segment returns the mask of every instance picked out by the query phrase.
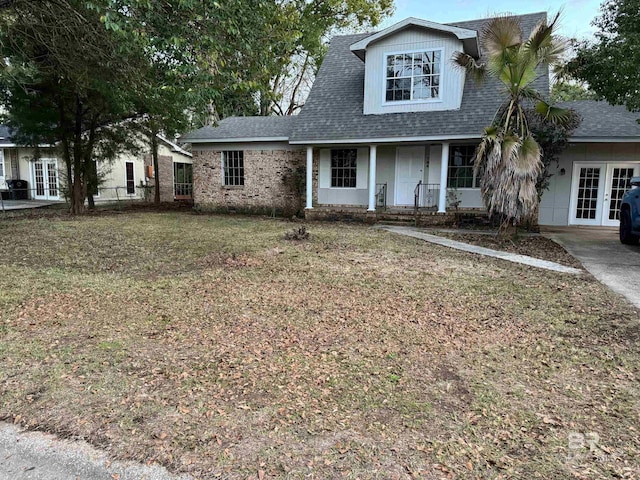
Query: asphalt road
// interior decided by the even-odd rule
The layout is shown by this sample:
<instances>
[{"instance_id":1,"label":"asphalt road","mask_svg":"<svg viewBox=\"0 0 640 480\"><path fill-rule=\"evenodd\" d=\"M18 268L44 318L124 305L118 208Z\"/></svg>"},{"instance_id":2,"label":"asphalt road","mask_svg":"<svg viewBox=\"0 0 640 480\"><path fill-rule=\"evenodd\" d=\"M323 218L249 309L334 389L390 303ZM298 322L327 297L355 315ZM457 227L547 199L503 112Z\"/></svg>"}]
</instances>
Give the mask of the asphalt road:
<instances>
[{"instance_id":1,"label":"asphalt road","mask_svg":"<svg viewBox=\"0 0 640 480\"><path fill-rule=\"evenodd\" d=\"M129 462L110 461L107 455L80 441L61 440L52 435L36 432L23 432L12 424L0 423L0 480L171 480L188 480L192 477L170 475L163 467L142 465Z\"/></svg>"}]
</instances>

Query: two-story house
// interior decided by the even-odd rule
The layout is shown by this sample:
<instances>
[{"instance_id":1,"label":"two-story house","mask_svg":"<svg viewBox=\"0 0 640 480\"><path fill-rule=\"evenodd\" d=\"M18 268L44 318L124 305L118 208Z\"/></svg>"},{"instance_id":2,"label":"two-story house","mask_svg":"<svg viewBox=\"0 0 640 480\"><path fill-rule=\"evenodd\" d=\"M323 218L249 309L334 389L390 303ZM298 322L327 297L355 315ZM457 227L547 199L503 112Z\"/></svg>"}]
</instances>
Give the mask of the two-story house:
<instances>
[{"instance_id":1,"label":"two-story house","mask_svg":"<svg viewBox=\"0 0 640 480\"><path fill-rule=\"evenodd\" d=\"M294 211L303 203L307 217L318 218L339 212L376 218L417 208L438 223L446 219L448 208L454 201L462 210L484 209L472 163L474 151L485 126L489 125L505 97L499 83L490 79L478 85L451 61L455 51L462 51L482 61L481 33L486 19L445 25L411 17L377 33L333 37L306 104L297 117L233 117L185 135L180 141L192 143L194 170L194 203L203 209L241 211ZM631 176L640 174L640 128L634 114L602 102L572 102L570 106L584 117L559 165L552 165L552 182L540 205L540 224L558 224L616 225L620 198ZM524 36L547 17L545 12L519 16ZM541 71L533 86L542 92L549 92L549 71Z\"/></svg>"}]
</instances>

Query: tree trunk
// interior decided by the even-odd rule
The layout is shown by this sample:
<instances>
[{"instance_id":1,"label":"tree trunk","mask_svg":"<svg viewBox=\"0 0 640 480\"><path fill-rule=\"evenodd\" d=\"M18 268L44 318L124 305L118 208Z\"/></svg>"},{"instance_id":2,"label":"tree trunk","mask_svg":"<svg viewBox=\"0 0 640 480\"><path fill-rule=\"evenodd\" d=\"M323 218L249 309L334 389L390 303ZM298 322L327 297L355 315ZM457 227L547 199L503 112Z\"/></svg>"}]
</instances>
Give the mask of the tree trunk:
<instances>
[{"instance_id":1,"label":"tree trunk","mask_svg":"<svg viewBox=\"0 0 640 480\"><path fill-rule=\"evenodd\" d=\"M91 210L95 209L95 204L94 195L97 194L98 181L96 160L90 160L86 166L88 170L87 181L87 195L88 209Z\"/></svg>"},{"instance_id":2,"label":"tree trunk","mask_svg":"<svg viewBox=\"0 0 640 480\"><path fill-rule=\"evenodd\" d=\"M538 202L530 218L528 218L525 224L527 231L536 233L540 233L539 220L539 210L540 206L539 202Z\"/></svg>"},{"instance_id":3,"label":"tree trunk","mask_svg":"<svg viewBox=\"0 0 640 480\"><path fill-rule=\"evenodd\" d=\"M72 184L71 197L71 213L74 215L78 215L84 213L85 207L85 189L83 188L83 184L81 175L77 175L74 179Z\"/></svg>"},{"instance_id":4,"label":"tree trunk","mask_svg":"<svg viewBox=\"0 0 640 480\"><path fill-rule=\"evenodd\" d=\"M83 213L85 208L85 198L86 194L85 183L85 172L82 165L83 155L82 135L83 119L83 113L82 102L79 96L76 94L76 103L74 123L73 148L73 179L71 193L71 213L75 215Z\"/></svg>"},{"instance_id":5,"label":"tree trunk","mask_svg":"<svg viewBox=\"0 0 640 480\"><path fill-rule=\"evenodd\" d=\"M512 240L516 237L517 231L517 227L512 219L504 219L501 223L498 232L498 238L505 240Z\"/></svg>"},{"instance_id":6,"label":"tree trunk","mask_svg":"<svg viewBox=\"0 0 640 480\"><path fill-rule=\"evenodd\" d=\"M151 146L153 163L154 171L154 204L159 206L160 202L160 181L159 170L158 151L157 132L152 127L151 134Z\"/></svg>"}]
</instances>

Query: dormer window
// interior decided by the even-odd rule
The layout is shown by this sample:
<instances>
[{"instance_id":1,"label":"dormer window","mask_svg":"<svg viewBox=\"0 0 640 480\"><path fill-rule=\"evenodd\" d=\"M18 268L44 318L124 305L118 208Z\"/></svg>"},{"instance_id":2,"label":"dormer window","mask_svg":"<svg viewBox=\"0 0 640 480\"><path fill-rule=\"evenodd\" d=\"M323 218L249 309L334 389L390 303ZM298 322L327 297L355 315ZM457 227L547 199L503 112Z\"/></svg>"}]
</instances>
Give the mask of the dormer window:
<instances>
[{"instance_id":1,"label":"dormer window","mask_svg":"<svg viewBox=\"0 0 640 480\"><path fill-rule=\"evenodd\" d=\"M443 54L441 49L408 52L386 55L386 86L385 99L386 103L395 102L419 102L440 100L441 96L440 87Z\"/></svg>"}]
</instances>

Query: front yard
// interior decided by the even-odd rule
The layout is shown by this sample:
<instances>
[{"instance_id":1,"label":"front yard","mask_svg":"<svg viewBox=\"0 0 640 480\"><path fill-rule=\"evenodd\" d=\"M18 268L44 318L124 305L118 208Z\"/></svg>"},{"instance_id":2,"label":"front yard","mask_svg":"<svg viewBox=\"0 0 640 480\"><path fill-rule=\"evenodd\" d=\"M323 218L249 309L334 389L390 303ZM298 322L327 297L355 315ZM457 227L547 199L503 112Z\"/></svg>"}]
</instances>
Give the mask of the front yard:
<instances>
[{"instance_id":1,"label":"front yard","mask_svg":"<svg viewBox=\"0 0 640 480\"><path fill-rule=\"evenodd\" d=\"M638 384L640 373L640 331L637 311L589 277L563 275L466 254L362 226L310 224L311 241L297 243L283 240L283 234L296 224L273 220L164 213L132 213L77 219L58 218L0 221L0 418L67 436L84 438L120 458L161 463L176 472L188 472L199 478L629 478L640 477L640 412Z\"/></svg>"}]
</instances>

